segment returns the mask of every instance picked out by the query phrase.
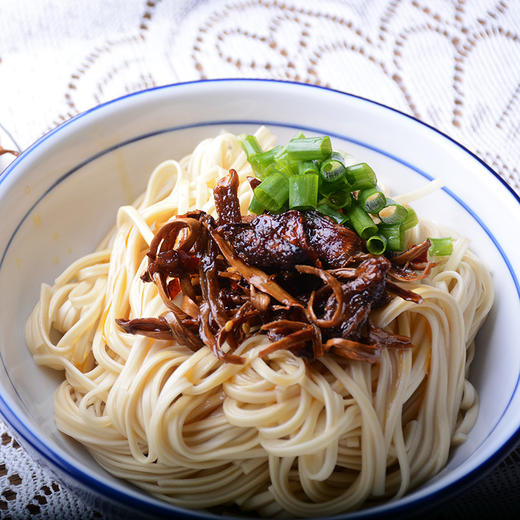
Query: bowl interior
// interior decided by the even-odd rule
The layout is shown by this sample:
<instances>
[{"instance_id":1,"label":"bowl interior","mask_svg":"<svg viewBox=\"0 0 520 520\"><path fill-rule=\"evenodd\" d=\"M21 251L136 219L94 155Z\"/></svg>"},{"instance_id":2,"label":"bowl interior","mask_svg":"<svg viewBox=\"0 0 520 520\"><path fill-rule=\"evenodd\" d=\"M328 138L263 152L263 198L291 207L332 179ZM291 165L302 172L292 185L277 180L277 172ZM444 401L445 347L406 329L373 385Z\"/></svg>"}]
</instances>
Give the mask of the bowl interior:
<instances>
[{"instance_id":1,"label":"bowl interior","mask_svg":"<svg viewBox=\"0 0 520 520\"><path fill-rule=\"evenodd\" d=\"M199 141L225 130L237 133L252 131L264 123L284 142L300 129L310 133L332 135L335 148L342 149L371 164L381 181L396 195L424 185L431 178L440 178L447 187L413 204L420 217L436 220L470 238L472 248L492 271L497 300L477 339L476 354L470 376L480 395L480 413L467 442L454 451L449 463L439 475L408 496L390 505L379 506L377 510L399 507L442 489L480 466L506 442L520 425L520 404L517 389L520 366L520 350L513 347L520 336L518 271L519 248L507 223L519 222L519 205L512 195L486 168L458 146L432 130L404 116L364 100L321 89L288 84L234 81L175 86L132 96L88 113L49 135L13 164L0 181L0 288L2 311L0 315L1 396L15 426L31 444L45 443L47 453L63 470L70 464L105 485L163 509L169 506L110 476L98 466L83 448L57 431L53 418L53 393L62 375L35 365L24 343L24 324L38 297L41 282L51 283L71 261L93 250L115 221L117 207L131 202L144 188L151 170L164 159L180 158L190 152Z\"/></svg>"}]
</instances>

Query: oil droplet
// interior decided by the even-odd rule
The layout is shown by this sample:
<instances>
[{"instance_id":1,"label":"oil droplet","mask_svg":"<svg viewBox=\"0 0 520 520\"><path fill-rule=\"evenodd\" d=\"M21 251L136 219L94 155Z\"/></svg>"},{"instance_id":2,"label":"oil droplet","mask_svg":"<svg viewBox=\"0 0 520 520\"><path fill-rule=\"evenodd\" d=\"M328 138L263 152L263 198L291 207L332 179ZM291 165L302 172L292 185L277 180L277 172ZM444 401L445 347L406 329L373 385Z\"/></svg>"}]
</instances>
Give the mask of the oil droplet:
<instances>
[{"instance_id":1,"label":"oil droplet","mask_svg":"<svg viewBox=\"0 0 520 520\"><path fill-rule=\"evenodd\" d=\"M20 268L22 263L22 262L21 258L16 258L16 264L18 268Z\"/></svg>"},{"instance_id":2,"label":"oil droplet","mask_svg":"<svg viewBox=\"0 0 520 520\"><path fill-rule=\"evenodd\" d=\"M66 251L67 251L68 254L72 254L72 248L68 247Z\"/></svg>"},{"instance_id":3,"label":"oil droplet","mask_svg":"<svg viewBox=\"0 0 520 520\"><path fill-rule=\"evenodd\" d=\"M29 194L31 191L31 189L29 185L26 185L24 190L26 194Z\"/></svg>"},{"instance_id":4,"label":"oil droplet","mask_svg":"<svg viewBox=\"0 0 520 520\"><path fill-rule=\"evenodd\" d=\"M59 236L60 235L56 232L54 232L52 236L53 240L56 240L54 241L58 240Z\"/></svg>"},{"instance_id":5,"label":"oil droplet","mask_svg":"<svg viewBox=\"0 0 520 520\"><path fill-rule=\"evenodd\" d=\"M59 264L59 259L58 257L54 257L53 261L54 261L55 264Z\"/></svg>"},{"instance_id":6,"label":"oil droplet","mask_svg":"<svg viewBox=\"0 0 520 520\"><path fill-rule=\"evenodd\" d=\"M32 218L34 223L35 227L39 227L41 224L41 219L39 215L38 214L34 214Z\"/></svg>"}]
</instances>

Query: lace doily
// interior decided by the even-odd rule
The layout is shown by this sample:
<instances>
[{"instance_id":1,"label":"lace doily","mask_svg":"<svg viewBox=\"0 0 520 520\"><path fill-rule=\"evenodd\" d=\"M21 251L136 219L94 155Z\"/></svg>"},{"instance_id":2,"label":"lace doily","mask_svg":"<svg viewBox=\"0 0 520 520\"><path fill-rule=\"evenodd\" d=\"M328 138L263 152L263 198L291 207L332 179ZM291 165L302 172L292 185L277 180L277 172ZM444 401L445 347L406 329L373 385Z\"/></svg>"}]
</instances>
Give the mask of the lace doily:
<instances>
[{"instance_id":1,"label":"lace doily","mask_svg":"<svg viewBox=\"0 0 520 520\"><path fill-rule=\"evenodd\" d=\"M513 0L231 0L158 0L66 2L59 0L2 0L0 22L0 122L23 148L66 119L93 106L126 93L163 84L205 78L232 77L277 78L319 84L367 97L404 111L436 127L458 140L490 165L519 193L520 187L520 2ZM99 517L20 448L8 426L0 421L0 518L71 518L90 519ZM511 514L518 511L520 491L520 454L517 450L486 479L449 504L435 518L466 518L472 514ZM0 131L0 145L8 146L8 138ZM7 156L0 156L0 171L8 161Z\"/></svg>"}]
</instances>

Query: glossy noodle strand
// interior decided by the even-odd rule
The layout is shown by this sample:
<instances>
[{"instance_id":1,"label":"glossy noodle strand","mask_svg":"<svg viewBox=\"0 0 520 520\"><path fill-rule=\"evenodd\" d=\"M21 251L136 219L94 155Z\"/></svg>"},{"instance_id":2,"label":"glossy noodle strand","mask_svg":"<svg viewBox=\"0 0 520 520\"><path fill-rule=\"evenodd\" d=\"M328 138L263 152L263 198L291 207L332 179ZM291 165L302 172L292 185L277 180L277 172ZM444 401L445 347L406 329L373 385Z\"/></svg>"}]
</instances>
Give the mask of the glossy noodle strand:
<instances>
[{"instance_id":1,"label":"glossy noodle strand","mask_svg":"<svg viewBox=\"0 0 520 520\"><path fill-rule=\"evenodd\" d=\"M108 471L177 506L200 509L223 505L266 516L324 516L359 508L367 501L397 498L434 475L447 463L451 447L462 442L476 420L479 399L468 378L476 333L492 304L493 292L490 275L470 249L468 241L449 231L455 247L450 259L434 267L428 279L405 285L424 298L420 305L397 297L371 315L376 326L411 338L413 349L383 349L380 360L373 364L326 355L311 364L283 349L259 359L258 353L269 345L265 335L251 336L233 352L247 359L243 365L220 362L206 345L194 352L173 342L123 333L114 320L159 315L167 310L154 284L140 281L147 264L146 252L157 230L173 216L197 208L215 215L212 191L218 179L234 168L240 176L239 198L242 214L246 213L252 193L246 178L253 174L236 136L226 133L201 142L192 154L179 161L165 161L153 171L144 194L131 206L121 207L116 225L97 251L76 261L59 276L52 287L43 284L39 301L26 325L27 343L37 363L63 371L64 379L54 395L57 428L84 444L96 460ZM422 242L428 236L446 236L446 230L422 220L407 236L408 245ZM274 137L262 127L255 133L263 150L273 147Z\"/></svg>"}]
</instances>

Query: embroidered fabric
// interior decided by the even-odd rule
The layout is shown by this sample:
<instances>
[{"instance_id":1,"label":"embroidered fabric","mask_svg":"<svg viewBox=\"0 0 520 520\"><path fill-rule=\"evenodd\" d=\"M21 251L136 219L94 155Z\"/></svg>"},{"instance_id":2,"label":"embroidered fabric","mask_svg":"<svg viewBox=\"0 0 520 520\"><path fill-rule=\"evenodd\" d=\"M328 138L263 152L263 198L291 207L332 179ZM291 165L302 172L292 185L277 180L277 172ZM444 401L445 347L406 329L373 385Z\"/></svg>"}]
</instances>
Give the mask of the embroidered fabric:
<instances>
[{"instance_id":1,"label":"embroidered fabric","mask_svg":"<svg viewBox=\"0 0 520 520\"><path fill-rule=\"evenodd\" d=\"M2 0L0 22L0 122L23 149L48 130L76 114L112 98L157 85L204 78L235 77L279 78L322 85L367 97L406 112L442 130L482 158L520 194L520 4L514 0L198 0L160 0L65 2L58 0ZM8 425L0 420L0 518L60 518L91 519L101 516L60 483L20 447ZM435 518L463 518L486 513L511 515L520 509L520 450L516 451L485 479L435 512ZM10 137L0 131L0 144L7 148ZM0 172L10 160L6 154L0 157Z\"/></svg>"}]
</instances>

